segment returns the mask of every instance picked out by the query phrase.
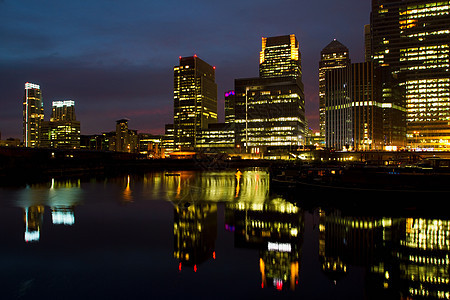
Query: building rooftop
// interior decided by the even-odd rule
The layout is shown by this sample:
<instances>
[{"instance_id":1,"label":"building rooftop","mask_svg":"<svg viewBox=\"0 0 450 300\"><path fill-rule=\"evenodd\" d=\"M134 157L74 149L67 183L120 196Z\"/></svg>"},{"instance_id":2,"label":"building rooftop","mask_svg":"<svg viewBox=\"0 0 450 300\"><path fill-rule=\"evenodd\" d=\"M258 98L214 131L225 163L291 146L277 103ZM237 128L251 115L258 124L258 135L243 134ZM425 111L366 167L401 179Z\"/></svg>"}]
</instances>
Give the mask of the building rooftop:
<instances>
[{"instance_id":1,"label":"building rooftop","mask_svg":"<svg viewBox=\"0 0 450 300\"><path fill-rule=\"evenodd\" d=\"M347 47L335 39L331 42L325 47L323 49L321 52L322 54L325 53L330 53L343 52L347 52L349 51Z\"/></svg>"}]
</instances>

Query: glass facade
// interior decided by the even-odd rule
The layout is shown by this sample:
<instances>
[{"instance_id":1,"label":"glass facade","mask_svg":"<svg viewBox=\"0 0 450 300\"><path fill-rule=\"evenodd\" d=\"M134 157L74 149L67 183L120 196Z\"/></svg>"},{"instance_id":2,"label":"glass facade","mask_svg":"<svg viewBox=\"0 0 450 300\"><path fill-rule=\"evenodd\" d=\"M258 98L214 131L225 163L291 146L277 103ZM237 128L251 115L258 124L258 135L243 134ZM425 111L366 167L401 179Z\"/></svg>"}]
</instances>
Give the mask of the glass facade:
<instances>
[{"instance_id":1,"label":"glass facade","mask_svg":"<svg viewBox=\"0 0 450 300\"><path fill-rule=\"evenodd\" d=\"M223 150L233 150L235 143L235 137L234 126L228 123L216 123L214 124L210 124L208 128L199 132L197 135L197 149L202 150L207 150L215 152L220 152Z\"/></svg>"},{"instance_id":2,"label":"glass facade","mask_svg":"<svg viewBox=\"0 0 450 300\"><path fill-rule=\"evenodd\" d=\"M382 150L384 145L383 134L383 117L381 97L381 70L375 67L373 63L367 62L365 63L354 63L347 67L331 70L326 73L326 86L325 90L326 114L326 143L327 147L339 150L346 149L350 149L362 151L369 150Z\"/></svg>"},{"instance_id":3,"label":"glass facade","mask_svg":"<svg viewBox=\"0 0 450 300\"><path fill-rule=\"evenodd\" d=\"M320 135L325 138L325 75L326 71L338 68L342 68L348 66L350 63L349 51L348 48L335 39L324 48L321 52L321 56L319 64L319 121Z\"/></svg>"},{"instance_id":4,"label":"glass facade","mask_svg":"<svg viewBox=\"0 0 450 300\"><path fill-rule=\"evenodd\" d=\"M305 114L303 84L301 78L301 62L298 42L293 34L285 36L262 38L262 50L260 54L260 78L235 79L235 105L236 147L243 149L248 153L262 153L272 149L296 150L300 145L304 144L306 119Z\"/></svg>"},{"instance_id":5,"label":"glass facade","mask_svg":"<svg viewBox=\"0 0 450 300\"><path fill-rule=\"evenodd\" d=\"M297 149L302 144L304 137L304 109L303 92L296 80L290 80L286 78L273 78L267 79L256 78L252 79L239 79L235 80L235 87L237 100L235 108L236 114L236 141L239 148L256 153L261 152L268 148L284 148L292 150Z\"/></svg>"},{"instance_id":6,"label":"glass facade","mask_svg":"<svg viewBox=\"0 0 450 300\"><path fill-rule=\"evenodd\" d=\"M373 0L371 17L372 51L372 59L383 66L389 66L394 74L398 74L402 80L401 84L405 90L406 101L407 141L410 148L445 150L450 149L450 80L448 75L450 67L450 1L410 0L412 1Z\"/></svg>"}]
</instances>

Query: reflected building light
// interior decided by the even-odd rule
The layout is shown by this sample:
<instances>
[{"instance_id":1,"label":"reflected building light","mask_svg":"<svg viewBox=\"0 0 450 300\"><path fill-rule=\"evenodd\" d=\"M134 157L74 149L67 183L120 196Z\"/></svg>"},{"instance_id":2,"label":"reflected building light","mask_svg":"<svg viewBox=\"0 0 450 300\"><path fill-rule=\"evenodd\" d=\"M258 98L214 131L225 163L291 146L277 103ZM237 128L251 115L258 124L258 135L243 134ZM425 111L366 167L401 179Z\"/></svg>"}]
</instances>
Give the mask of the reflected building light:
<instances>
[{"instance_id":1,"label":"reflected building light","mask_svg":"<svg viewBox=\"0 0 450 300\"><path fill-rule=\"evenodd\" d=\"M261 257L260 260L260 270L262 278L261 288L264 288L266 284L266 279L265 268L265 264L263 259Z\"/></svg>"},{"instance_id":2,"label":"reflected building light","mask_svg":"<svg viewBox=\"0 0 450 300\"><path fill-rule=\"evenodd\" d=\"M27 231L29 230L25 231L25 236L24 238L27 243L30 242L35 242L39 241L40 237L40 232L38 231Z\"/></svg>"},{"instance_id":3,"label":"reflected building light","mask_svg":"<svg viewBox=\"0 0 450 300\"><path fill-rule=\"evenodd\" d=\"M267 249L270 251L283 252L291 252L291 244L289 243L279 243L273 242L275 243L269 242L268 241L268 245Z\"/></svg>"},{"instance_id":4,"label":"reflected building light","mask_svg":"<svg viewBox=\"0 0 450 300\"><path fill-rule=\"evenodd\" d=\"M198 265L212 258L215 259L215 242L217 235L217 204L199 204L183 203L179 206L176 206L174 212L174 258L179 259L179 269L181 272L181 263L189 267L193 267L195 273L198 269ZM187 206L184 204L191 204Z\"/></svg>"},{"instance_id":5,"label":"reflected building light","mask_svg":"<svg viewBox=\"0 0 450 300\"><path fill-rule=\"evenodd\" d=\"M56 208L52 208L52 223L56 225L65 225L70 226L74 224L75 222L74 212L72 208L60 207L54 207Z\"/></svg>"},{"instance_id":6,"label":"reflected building light","mask_svg":"<svg viewBox=\"0 0 450 300\"><path fill-rule=\"evenodd\" d=\"M242 174L239 169L238 171L237 169L236 175L235 173L236 179L236 190L235 197L236 199L239 195L240 187L240 182Z\"/></svg>"},{"instance_id":7,"label":"reflected building light","mask_svg":"<svg viewBox=\"0 0 450 300\"><path fill-rule=\"evenodd\" d=\"M39 241L40 237L40 230L43 219L44 207L39 205L37 206L26 207L24 210L25 232L24 237L25 242L35 242Z\"/></svg>"},{"instance_id":8,"label":"reflected building light","mask_svg":"<svg viewBox=\"0 0 450 300\"><path fill-rule=\"evenodd\" d=\"M274 278L273 281L273 286L278 290L282 290L283 286L283 280L278 278Z\"/></svg>"},{"instance_id":9,"label":"reflected building light","mask_svg":"<svg viewBox=\"0 0 450 300\"><path fill-rule=\"evenodd\" d=\"M235 226L227 224L225 224L225 230L227 231L234 232L235 230Z\"/></svg>"},{"instance_id":10,"label":"reflected building light","mask_svg":"<svg viewBox=\"0 0 450 300\"><path fill-rule=\"evenodd\" d=\"M133 200L132 193L132 191L130 187L130 177L128 174L127 179L127 181L125 189L123 193L123 197L125 201L130 202Z\"/></svg>"}]
</instances>

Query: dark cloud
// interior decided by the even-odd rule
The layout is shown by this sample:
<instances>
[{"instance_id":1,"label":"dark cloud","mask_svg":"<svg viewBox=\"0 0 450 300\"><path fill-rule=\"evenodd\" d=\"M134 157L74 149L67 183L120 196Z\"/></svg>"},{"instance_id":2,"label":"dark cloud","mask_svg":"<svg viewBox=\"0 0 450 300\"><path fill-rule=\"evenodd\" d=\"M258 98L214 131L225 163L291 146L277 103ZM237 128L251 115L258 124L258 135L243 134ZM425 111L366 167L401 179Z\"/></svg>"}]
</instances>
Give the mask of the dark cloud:
<instances>
[{"instance_id":1,"label":"dark cloud","mask_svg":"<svg viewBox=\"0 0 450 300\"><path fill-rule=\"evenodd\" d=\"M0 50L0 130L3 138L10 136L21 138L23 84L28 81L40 84L43 92L47 120L50 112L51 101L59 99L75 99L77 117L82 123L82 134L97 133L114 129L116 119L128 116L131 128L147 132L162 132L164 124L172 121L173 75L173 66L178 63L178 56L189 56L195 54L216 67L216 77L220 107L223 107L223 93L234 88L234 79L257 76L261 37L295 33L300 43L308 118L312 127L317 128L318 100L318 66L320 50L335 38L348 46L353 60L358 62L363 56L363 25L369 22L370 1L352 0L338 2L331 0L315 1L262 0L256 1L212 1L200 0L188 1L102 0L90 1L25 0L1 2L0 19L0 35L2 43Z\"/></svg>"}]
</instances>

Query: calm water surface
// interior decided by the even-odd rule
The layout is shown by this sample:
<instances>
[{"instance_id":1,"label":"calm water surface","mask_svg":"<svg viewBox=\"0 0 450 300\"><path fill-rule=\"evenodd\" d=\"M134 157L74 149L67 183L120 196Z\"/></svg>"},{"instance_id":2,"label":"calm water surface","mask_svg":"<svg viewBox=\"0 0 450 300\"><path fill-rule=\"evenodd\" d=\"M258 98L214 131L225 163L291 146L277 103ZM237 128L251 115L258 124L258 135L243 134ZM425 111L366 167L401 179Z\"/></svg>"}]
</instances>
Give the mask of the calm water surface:
<instances>
[{"instance_id":1,"label":"calm water surface","mask_svg":"<svg viewBox=\"0 0 450 300\"><path fill-rule=\"evenodd\" d=\"M105 178L58 180L18 187L0 187L0 283L3 299L152 299L158 297L172 298L228 299L279 298L302 299L414 299L420 295L430 299L449 299L449 222L445 217L406 211L401 214L379 214L311 204L310 200L337 197L322 191L295 191L281 196L271 191L268 173L263 170L244 170L216 172L177 172L178 176L170 176L163 172Z\"/></svg>"}]
</instances>

